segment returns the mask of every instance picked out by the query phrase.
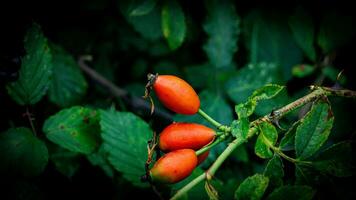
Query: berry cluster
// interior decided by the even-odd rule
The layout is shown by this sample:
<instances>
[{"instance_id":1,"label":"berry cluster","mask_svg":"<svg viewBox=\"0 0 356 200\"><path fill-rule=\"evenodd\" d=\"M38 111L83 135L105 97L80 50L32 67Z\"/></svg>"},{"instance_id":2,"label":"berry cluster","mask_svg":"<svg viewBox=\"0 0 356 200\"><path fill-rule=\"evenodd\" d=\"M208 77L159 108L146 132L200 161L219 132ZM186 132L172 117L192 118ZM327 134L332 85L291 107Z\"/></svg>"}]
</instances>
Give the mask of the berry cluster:
<instances>
[{"instance_id":1,"label":"berry cluster","mask_svg":"<svg viewBox=\"0 0 356 200\"><path fill-rule=\"evenodd\" d=\"M197 156L195 151L200 149L213 141L216 135L214 130L202 125L194 123L189 123L177 122L169 125L159 134L159 148L166 154L159 159L150 170L150 176L152 181L162 183L175 183L180 181L189 176L195 168L198 165L206 159L209 153L209 150L198 156ZM169 109L180 114L192 115L197 113L200 107L200 101L198 96L192 87L185 81L175 76L169 75L149 75L149 87L153 88L159 100Z\"/></svg>"}]
</instances>

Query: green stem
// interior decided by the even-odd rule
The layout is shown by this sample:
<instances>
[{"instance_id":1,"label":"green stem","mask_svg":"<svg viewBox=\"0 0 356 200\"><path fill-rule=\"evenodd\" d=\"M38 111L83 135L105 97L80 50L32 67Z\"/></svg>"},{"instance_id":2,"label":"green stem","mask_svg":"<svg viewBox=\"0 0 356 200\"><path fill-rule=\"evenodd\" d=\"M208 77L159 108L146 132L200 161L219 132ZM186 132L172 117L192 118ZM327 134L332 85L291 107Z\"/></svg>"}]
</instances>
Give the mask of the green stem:
<instances>
[{"instance_id":1,"label":"green stem","mask_svg":"<svg viewBox=\"0 0 356 200\"><path fill-rule=\"evenodd\" d=\"M198 156L202 154L218 144L224 140L225 140L226 136L225 134L219 136L218 137L215 141L208 145L203 147L197 151L196 150L196 155Z\"/></svg>"},{"instance_id":2,"label":"green stem","mask_svg":"<svg viewBox=\"0 0 356 200\"><path fill-rule=\"evenodd\" d=\"M201 174L201 175L197 177L182 188L172 197L171 196L170 200L175 200L180 198L185 194L192 188L205 179L205 173Z\"/></svg>"},{"instance_id":3,"label":"green stem","mask_svg":"<svg viewBox=\"0 0 356 200\"><path fill-rule=\"evenodd\" d=\"M224 151L207 171L207 172L202 174L193 180L178 191L171 199L172 200L178 199L180 198L191 189L195 186L202 181L206 179L210 180L214 175L219 168L229 155L239 146L244 142L246 141L239 138L236 138L236 139L232 141ZM252 137L257 131L257 128L253 127L249 130L248 137L248 138Z\"/></svg>"},{"instance_id":4,"label":"green stem","mask_svg":"<svg viewBox=\"0 0 356 200\"><path fill-rule=\"evenodd\" d=\"M221 131L226 132L230 132L230 128L226 126L223 125L212 118L202 110L200 109L199 108L198 113L210 123L220 130Z\"/></svg>"},{"instance_id":5,"label":"green stem","mask_svg":"<svg viewBox=\"0 0 356 200\"><path fill-rule=\"evenodd\" d=\"M313 163L310 161L304 161L296 159L293 158L288 156L281 151L278 147L272 146L271 149L280 156L289 161L289 162L296 163L305 164L309 164L309 165Z\"/></svg>"},{"instance_id":6,"label":"green stem","mask_svg":"<svg viewBox=\"0 0 356 200\"><path fill-rule=\"evenodd\" d=\"M211 179L215 173L222 164L231 153L240 145L248 139L252 137L258 130L257 125L263 121L272 122L279 119L288 113L294 110L323 96L335 96L352 97L356 97L356 92L348 90L338 90L330 88L320 87L316 87L312 87L313 91L305 96L273 112L273 113L260 118L250 123L250 127L248 135L246 140L242 140L238 138L232 141L229 145L213 164L207 171L196 178L179 190L171 199L177 199L181 197L200 182L206 179ZM199 110L199 114L215 126L220 130L224 132L230 132L232 128L224 126L217 122L201 110ZM283 153L277 148L280 156L292 162L295 162L309 164L311 163L308 161L302 161L295 159L291 158Z\"/></svg>"}]
</instances>

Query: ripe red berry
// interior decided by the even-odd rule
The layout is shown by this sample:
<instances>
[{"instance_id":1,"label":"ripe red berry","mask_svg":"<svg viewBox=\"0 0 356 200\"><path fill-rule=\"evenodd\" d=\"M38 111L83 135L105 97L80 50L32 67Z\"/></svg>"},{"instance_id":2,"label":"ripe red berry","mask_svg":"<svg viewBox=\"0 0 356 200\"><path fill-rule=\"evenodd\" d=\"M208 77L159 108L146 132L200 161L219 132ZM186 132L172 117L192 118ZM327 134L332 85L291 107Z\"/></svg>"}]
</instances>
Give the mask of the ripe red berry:
<instances>
[{"instance_id":1,"label":"ripe red berry","mask_svg":"<svg viewBox=\"0 0 356 200\"><path fill-rule=\"evenodd\" d=\"M210 150L207 151L198 156L198 165L199 165L206 160L207 157L209 156Z\"/></svg>"},{"instance_id":2,"label":"ripe red berry","mask_svg":"<svg viewBox=\"0 0 356 200\"><path fill-rule=\"evenodd\" d=\"M175 150L180 149L190 149L197 150L210 143L214 139L215 135L215 131L212 129L202 125L193 123L183 123L179 122L177 123L173 123L166 127L161 133L159 137L159 146L161 150L166 152Z\"/></svg>"},{"instance_id":3,"label":"ripe red berry","mask_svg":"<svg viewBox=\"0 0 356 200\"><path fill-rule=\"evenodd\" d=\"M150 171L150 175L153 182L166 183L175 183L180 181L189 176L197 165L198 161L197 157L194 150L188 149L182 149L173 151L166 154L158 160Z\"/></svg>"},{"instance_id":4,"label":"ripe red berry","mask_svg":"<svg viewBox=\"0 0 356 200\"><path fill-rule=\"evenodd\" d=\"M181 114L192 115L198 112L200 105L200 101L198 96L194 89L185 81L177 76L169 75L149 75L150 82L152 82L153 88L158 98L163 104L165 106L169 109L177 113Z\"/></svg>"}]
</instances>

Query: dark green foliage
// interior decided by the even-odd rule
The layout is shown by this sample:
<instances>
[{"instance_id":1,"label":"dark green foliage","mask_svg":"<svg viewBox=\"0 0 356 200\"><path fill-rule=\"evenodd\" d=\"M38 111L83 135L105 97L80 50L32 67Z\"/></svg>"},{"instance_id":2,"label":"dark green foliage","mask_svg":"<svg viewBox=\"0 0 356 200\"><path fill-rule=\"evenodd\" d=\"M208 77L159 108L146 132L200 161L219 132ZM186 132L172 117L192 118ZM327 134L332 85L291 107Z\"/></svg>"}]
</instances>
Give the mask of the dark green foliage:
<instances>
[{"instance_id":1,"label":"dark green foliage","mask_svg":"<svg viewBox=\"0 0 356 200\"><path fill-rule=\"evenodd\" d=\"M0 199L71 199L162 199L169 199L180 189L198 177L211 178L200 182L183 195L181 199L355 199L355 125L355 98L319 95L308 100L307 104L295 100L319 89L310 85L326 87L333 90L348 89L355 90L354 65L355 19L352 5L347 9L340 7L344 2L322 2L294 1L287 7L266 6L271 2L259 4L228 0L185 1L181 0L90 0L86 1L74 1L69 4L55 1L39 5L34 2L25 5L26 12L10 9L19 19L3 14L6 24L2 24L0 52L0 113L2 118L0 129ZM194 170L190 176L178 183L170 185L155 184L153 188L141 178L165 152L148 149L157 144L158 134L171 122L194 122L211 127L223 141L210 149L209 157ZM140 98L145 94L148 73L175 75L187 81L199 95L200 109L217 122L210 123L198 113L194 115L180 115L167 110L158 99L154 91L150 93L154 103L154 113L150 113L151 102ZM173 163L180 166L185 163Z\"/></svg>"}]
</instances>

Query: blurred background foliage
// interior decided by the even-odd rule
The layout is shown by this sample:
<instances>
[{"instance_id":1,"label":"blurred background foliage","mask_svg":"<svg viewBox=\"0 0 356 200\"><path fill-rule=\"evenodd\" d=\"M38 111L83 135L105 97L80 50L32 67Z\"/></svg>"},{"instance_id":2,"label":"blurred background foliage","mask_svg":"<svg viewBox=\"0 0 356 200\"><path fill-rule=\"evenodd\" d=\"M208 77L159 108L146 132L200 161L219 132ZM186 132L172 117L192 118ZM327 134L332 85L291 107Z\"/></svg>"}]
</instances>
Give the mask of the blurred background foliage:
<instances>
[{"instance_id":1,"label":"blurred background foliage","mask_svg":"<svg viewBox=\"0 0 356 200\"><path fill-rule=\"evenodd\" d=\"M47 40L40 41L51 50L53 68L47 95L29 109L35 116L35 126L38 130L37 137L44 141L36 147L47 146L49 159L48 166L34 166L45 169L37 176L28 178L18 174L0 180L2 195L17 199L50 199L77 198L130 199L144 195L150 199L157 198L150 188L144 187L121 173L124 166L112 164L112 160L125 159L119 156L110 154L106 160L106 151L101 146L97 152L87 155L65 149L54 144L56 135L46 136L40 130L45 121L43 132L52 130L51 123L58 121L66 122L65 114L45 120L66 107L81 116L82 108L71 106L81 105L89 108L104 109L99 113L105 117L100 123L106 139L110 141L110 120L124 116L128 120L116 126L120 130L125 130L124 125L131 123L140 128L131 130L147 132L149 128L129 112L135 113L149 123L152 129L159 132L172 121L191 121L209 125L199 116L188 116L176 115L167 110L155 99L156 108L166 114L150 116L148 109L136 108L132 102L144 94L147 73L174 74L187 80L199 93L202 109L221 123L228 124L235 118L234 105L245 101L254 90L268 83L286 85L287 89L271 100L260 101L253 118L265 115L307 93L310 84L349 88L355 90L354 66L355 20L352 9L342 1L293 1L287 6L277 6L258 1L244 2L208 0L204 1L170 0L88 0L79 1L14 2L1 8L6 11L2 19L0 66L1 79L0 98L1 123L0 131L5 132L11 127L29 126L24 114L26 108L18 106L24 99L12 101L4 85L13 84L18 78L20 65L26 60L25 56L34 46L23 42L24 36L33 23L37 23ZM267 162L253 155L254 141L238 148L217 173L215 186L223 199L231 199L238 185L247 177L257 173L263 173ZM324 148L341 141L354 139L355 132L353 116L356 102L350 99L330 98L335 118L334 127ZM352 187L355 183L354 176L342 177L316 175L309 169L307 183L317 189L316 198L355 199ZM86 65L128 93L124 98L118 98L81 69L77 59L84 55L90 55L92 60ZM223 143L212 150L207 160L193 175L210 166L227 144ZM286 184L301 181L296 179L294 165L284 161L284 180ZM282 127L288 126L302 115L303 108L298 112L294 112L281 122ZM189 194L189 199L206 199L202 185ZM66 146L84 152L97 147L92 138L85 138L89 145L84 147ZM159 188L166 197L180 185ZM94 130L90 126L71 121L67 124ZM114 108L128 113L118 114L110 112ZM23 129L23 138L28 137L28 129ZM338 73L343 70L341 78L336 80ZM32 73L33 81L38 73ZM137 150L135 156L144 153ZM143 145L145 140L137 142ZM135 144L134 134L131 138Z\"/></svg>"}]
</instances>

